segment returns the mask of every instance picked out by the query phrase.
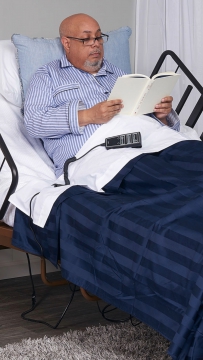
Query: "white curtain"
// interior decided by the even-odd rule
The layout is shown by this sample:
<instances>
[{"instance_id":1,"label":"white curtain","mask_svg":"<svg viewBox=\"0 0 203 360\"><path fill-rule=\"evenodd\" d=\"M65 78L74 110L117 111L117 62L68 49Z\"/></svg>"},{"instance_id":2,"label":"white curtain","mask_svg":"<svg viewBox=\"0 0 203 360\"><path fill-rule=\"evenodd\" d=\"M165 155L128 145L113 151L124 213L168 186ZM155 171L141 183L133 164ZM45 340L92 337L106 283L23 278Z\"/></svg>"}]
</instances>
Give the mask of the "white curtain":
<instances>
[{"instance_id":1,"label":"white curtain","mask_svg":"<svg viewBox=\"0 0 203 360\"><path fill-rule=\"evenodd\" d=\"M141 73L150 75L159 57L164 50L173 50L203 86L203 0L136 0L136 36L135 73ZM180 120L184 123L192 109L193 105L197 102L199 95L198 91L193 90L188 100L187 105L180 114ZM188 83L182 73L181 78L173 93L174 99L174 108L177 101L183 93ZM176 67L173 61L168 57L165 65L161 68L162 71L168 70L175 71ZM195 127L200 136L203 131L203 114Z\"/></svg>"}]
</instances>

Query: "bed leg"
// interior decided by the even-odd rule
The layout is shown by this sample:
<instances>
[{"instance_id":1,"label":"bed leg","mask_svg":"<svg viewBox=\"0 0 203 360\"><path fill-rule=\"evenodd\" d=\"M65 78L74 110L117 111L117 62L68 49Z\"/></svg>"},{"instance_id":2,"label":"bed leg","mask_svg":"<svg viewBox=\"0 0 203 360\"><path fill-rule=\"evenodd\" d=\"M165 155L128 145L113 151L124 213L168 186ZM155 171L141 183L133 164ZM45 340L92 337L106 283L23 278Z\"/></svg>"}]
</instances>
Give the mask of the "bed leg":
<instances>
[{"instance_id":1,"label":"bed leg","mask_svg":"<svg viewBox=\"0 0 203 360\"><path fill-rule=\"evenodd\" d=\"M100 300L97 296L89 294L85 289L80 287L81 294L82 294L84 298L90 301L98 301Z\"/></svg>"},{"instance_id":2,"label":"bed leg","mask_svg":"<svg viewBox=\"0 0 203 360\"><path fill-rule=\"evenodd\" d=\"M50 281L47 279L46 268L46 262L45 258L41 257L41 278L44 284L50 286L56 286L65 285L69 283L70 282L64 279L54 281Z\"/></svg>"}]
</instances>

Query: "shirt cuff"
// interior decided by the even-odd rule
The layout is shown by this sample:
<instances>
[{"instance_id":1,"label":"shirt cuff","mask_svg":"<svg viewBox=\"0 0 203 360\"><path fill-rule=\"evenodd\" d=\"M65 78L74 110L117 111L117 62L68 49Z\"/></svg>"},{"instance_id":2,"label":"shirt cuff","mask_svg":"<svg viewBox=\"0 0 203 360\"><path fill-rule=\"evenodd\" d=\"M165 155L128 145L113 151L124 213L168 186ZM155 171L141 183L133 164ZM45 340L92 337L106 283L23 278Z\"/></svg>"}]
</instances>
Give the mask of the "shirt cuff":
<instances>
[{"instance_id":1,"label":"shirt cuff","mask_svg":"<svg viewBox=\"0 0 203 360\"><path fill-rule=\"evenodd\" d=\"M167 117L168 126L174 130L178 131L179 133L180 129L180 120L176 112L172 109L168 116Z\"/></svg>"},{"instance_id":2,"label":"shirt cuff","mask_svg":"<svg viewBox=\"0 0 203 360\"><path fill-rule=\"evenodd\" d=\"M78 117L78 111L81 110L86 110L86 106L85 105L82 101L75 100L73 101L67 105L67 109L69 124L70 132L73 134L78 135L82 135L84 130L84 126L82 127L79 126Z\"/></svg>"}]
</instances>

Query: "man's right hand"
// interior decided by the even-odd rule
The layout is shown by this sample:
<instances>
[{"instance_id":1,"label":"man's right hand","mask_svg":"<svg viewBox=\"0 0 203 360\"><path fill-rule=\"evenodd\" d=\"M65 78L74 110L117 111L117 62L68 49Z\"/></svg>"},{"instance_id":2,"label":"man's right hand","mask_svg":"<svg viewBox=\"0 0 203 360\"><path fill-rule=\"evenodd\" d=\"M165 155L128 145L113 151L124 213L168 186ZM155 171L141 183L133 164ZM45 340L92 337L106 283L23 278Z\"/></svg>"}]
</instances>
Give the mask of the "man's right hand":
<instances>
[{"instance_id":1,"label":"man's right hand","mask_svg":"<svg viewBox=\"0 0 203 360\"><path fill-rule=\"evenodd\" d=\"M121 99L117 99L115 100L105 101L97 104L91 108L86 110L81 110L78 112L79 126L84 126L90 124L102 124L106 123L110 120L116 115L118 114L123 107L122 101Z\"/></svg>"}]
</instances>

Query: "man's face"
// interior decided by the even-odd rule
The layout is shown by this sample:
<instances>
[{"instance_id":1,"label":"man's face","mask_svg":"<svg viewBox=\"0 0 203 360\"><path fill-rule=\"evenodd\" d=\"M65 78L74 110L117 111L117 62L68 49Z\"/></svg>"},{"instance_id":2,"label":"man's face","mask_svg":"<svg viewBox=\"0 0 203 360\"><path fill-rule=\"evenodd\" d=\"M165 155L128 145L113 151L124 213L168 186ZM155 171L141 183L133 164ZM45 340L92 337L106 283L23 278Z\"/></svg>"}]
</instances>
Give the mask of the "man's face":
<instances>
[{"instance_id":1,"label":"man's face","mask_svg":"<svg viewBox=\"0 0 203 360\"><path fill-rule=\"evenodd\" d=\"M95 73L100 69L102 62L104 52L103 49L103 44L101 44L97 41L92 45L84 45L82 41L77 40L64 37L63 36L61 40L64 47L68 60L76 67L87 72L91 73ZM70 34L66 34L69 36L81 39L88 38L93 38L97 37L101 35L101 31L97 22L93 19L86 21L81 21L72 26Z\"/></svg>"}]
</instances>

